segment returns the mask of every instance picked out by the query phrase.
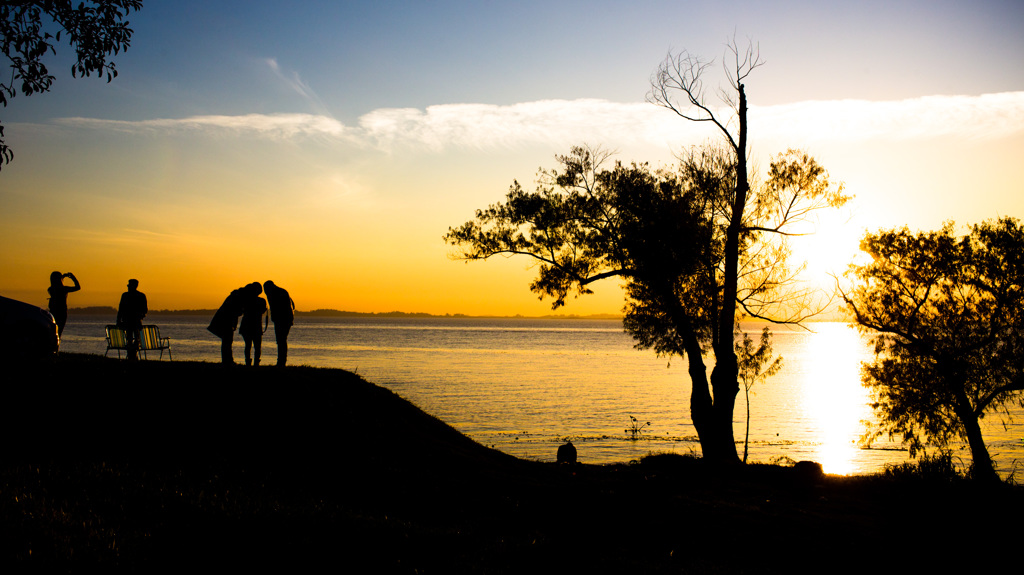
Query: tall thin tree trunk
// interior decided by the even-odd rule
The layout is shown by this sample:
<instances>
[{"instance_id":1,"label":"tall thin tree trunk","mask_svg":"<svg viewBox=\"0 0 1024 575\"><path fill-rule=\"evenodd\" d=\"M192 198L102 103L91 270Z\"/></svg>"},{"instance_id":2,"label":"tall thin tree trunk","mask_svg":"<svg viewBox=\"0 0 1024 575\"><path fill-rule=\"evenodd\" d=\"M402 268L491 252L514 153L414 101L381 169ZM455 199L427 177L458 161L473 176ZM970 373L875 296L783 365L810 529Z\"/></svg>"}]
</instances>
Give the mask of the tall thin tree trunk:
<instances>
[{"instance_id":1,"label":"tall thin tree trunk","mask_svg":"<svg viewBox=\"0 0 1024 575\"><path fill-rule=\"evenodd\" d=\"M744 444L743 463L746 464L748 457L749 431L750 425L750 413L749 392L749 388L745 387L746 409L746 426Z\"/></svg>"},{"instance_id":2,"label":"tall thin tree trunk","mask_svg":"<svg viewBox=\"0 0 1024 575\"><path fill-rule=\"evenodd\" d=\"M705 457L711 457L713 461L724 463L740 463L736 448L732 420L736 396L739 390L737 360L733 346L733 332L736 315L738 284L739 238L749 188L746 153L747 137L747 106L744 85L738 84L739 98L739 139L734 150L737 160L735 192L730 222L726 234L721 305L714 346L716 363L711 375L713 399L713 445L711 455L705 450Z\"/></svg>"}]
</instances>

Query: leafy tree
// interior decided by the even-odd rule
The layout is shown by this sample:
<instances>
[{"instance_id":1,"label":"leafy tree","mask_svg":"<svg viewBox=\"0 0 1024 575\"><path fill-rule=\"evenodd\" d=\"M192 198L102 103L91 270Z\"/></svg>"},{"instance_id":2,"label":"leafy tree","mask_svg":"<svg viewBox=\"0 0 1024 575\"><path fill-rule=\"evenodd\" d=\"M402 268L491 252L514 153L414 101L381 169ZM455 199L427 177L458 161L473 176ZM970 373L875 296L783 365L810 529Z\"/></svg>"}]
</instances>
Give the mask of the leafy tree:
<instances>
[{"instance_id":1,"label":"leafy tree","mask_svg":"<svg viewBox=\"0 0 1024 575\"><path fill-rule=\"evenodd\" d=\"M712 63L684 51L669 55L653 75L648 100L671 111L684 120L711 124L723 138L735 166L732 192L725 196L721 212L724 223L720 268L721 290L711 301L717 315L712 322L711 347L715 357L709 391L705 385L690 400L695 426L708 428L716 443L712 453L716 459L736 460L735 443L732 431L732 416L738 391L738 369L731 334L738 315L744 313L774 321L795 321L780 316L778 306L756 304L759 293L744 293L744 282L757 286L760 281L779 283L768 286L767 293L777 294L781 285L791 283L780 279L785 276L750 277L743 260L754 248L750 240L767 233L785 236L789 233L784 227L802 219L811 211L830 205L839 206L847 200L840 188L830 190L826 172L813 161L773 163L766 192L751 197L748 150L747 96L745 82L752 72L764 63L757 47L750 45L742 52L734 41L728 45L725 70L729 88L719 90L720 98L734 118L720 116L707 101L703 78ZM768 259L783 263L788 253L783 242ZM702 449L708 454L702 438Z\"/></svg>"},{"instance_id":2,"label":"leafy tree","mask_svg":"<svg viewBox=\"0 0 1024 575\"><path fill-rule=\"evenodd\" d=\"M0 49L10 63L11 79L0 82L0 103L6 108L9 98L13 98L19 89L26 96L49 90L55 78L42 60L47 53L56 54L55 43L60 43L62 35L76 51L77 60L71 67L72 76L106 76L108 82L118 75L115 66L108 56L127 49L133 32L128 26L127 16L132 10L139 11L143 0L103 0L79 1L76 6L71 0L0 0ZM0 168L13 159L13 153L3 139L3 126L0 124Z\"/></svg>"},{"instance_id":3,"label":"leafy tree","mask_svg":"<svg viewBox=\"0 0 1024 575\"><path fill-rule=\"evenodd\" d=\"M678 171L652 170L647 164L616 165L610 169L600 168L608 153L577 146L568 156L559 156L560 170L541 171L536 191L528 193L515 181L503 202L476 212L476 218L448 231L444 240L463 249L457 256L471 261L501 255L523 255L540 262L537 278L529 287L559 308L570 294L590 294L590 283L615 276L625 280L626 303L624 325L642 348L653 348L661 355L687 357L691 382L691 414L706 459L717 462L739 462L732 431L732 409L738 388L734 370L729 403L715 391L718 402L713 404L703 355L716 350L721 307L740 308L746 315L798 322L803 310L783 301L795 273L785 266L786 245L782 234L814 208L842 202L840 191L829 184L825 171L809 156L792 151L772 159L769 181L750 194L738 240L737 289L734 301L721 300L726 279L723 264L731 218L735 166L727 152L713 148L697 149L682 158ZM726 343L732 355L732 331Z\"/></svg>"},{"instance_id":4,"label":"leafy tree","mask_svg":"<svg viewBox=\"0 0 1024 575\"><path fill-rule=\"evenodd\" d=\"M703 98L701 76L710 64L685 54L671 55L655 74L650 99L688 120L713 124L724 137L726 148L704 147L682 157L679 172L652 171L645 165L617 166L607 171L599 168L607 153L576 147L569 156L558 157L562 171L542 172L536 192L527 193L515 182L504 203L477 212L475 220L453 229L444 237L450 244L465 246L459 257L472 260L510 254L527 256L542 262L531 290L554 299L553 307L562 306L568 293L589 294L589 283L616 275L626 279L626 315L623 323L641 348L654 348L659 354L686 356L691 383L690 412L706 460L721 463L738 463L732 420L739 383L732 329L740 314L782 322L800 322L806 309L791 304L808 294L790 291L797 271L786 268L787 238L815 210L846 202L841 186L832 186L824 169L807 155L792 150L773 159L766 184L752 190L748 173L745 78L763 62L752 48L741 54L730 46L735 61L729 76L735 99L726 92L725 100L736 114L735 121L720 119ZM716 364L709 381L703 355L713 352ZM683 105L675 103L674 95L682 94ZM728 127L739 126L736 135Z\"/></svg>"},{"instance_id":5,"label":"leafy tree","mask_svg":"<svg viewBox=\"0 0 1024 575\"><path fill-rule=\"evenodd\" d=\"M966 440L972 455L974 476L985 481L997 479L978 421L990 412L1003 410L1014 401L1024 406L1024 258L1024 230L1017 219L1007 217L974 225L966 236L956 236L951 222L938 231L913 234L905 228L866 234L860 248L872 258L870 263L850 267L857 284L842 296L861 330L874 334L875 360L863 369L864 381L875 393L874 407L882 420L874 435L900 436L914 457L928 442L944 448L953 438Z\"/></svg>"},{"instance_id":6,"label":"leafy tree","mask_svg":"<svg viewBox=\"0 0 1024 575\"><path fill-rule=\"evenodd\" d=\"M748 452L750 421L750 397L751 389L756 383L764 381L773 376L781 369L783 358L779 356L772 360L771 332L768 327L763 327L758 348L754 349L753 340L744 332L741 339L735 343L735 351L737 358L739 378L744 387L746 403L746 427L744 443L743 462L747 462Z\"/></svg>"}]
</instances>

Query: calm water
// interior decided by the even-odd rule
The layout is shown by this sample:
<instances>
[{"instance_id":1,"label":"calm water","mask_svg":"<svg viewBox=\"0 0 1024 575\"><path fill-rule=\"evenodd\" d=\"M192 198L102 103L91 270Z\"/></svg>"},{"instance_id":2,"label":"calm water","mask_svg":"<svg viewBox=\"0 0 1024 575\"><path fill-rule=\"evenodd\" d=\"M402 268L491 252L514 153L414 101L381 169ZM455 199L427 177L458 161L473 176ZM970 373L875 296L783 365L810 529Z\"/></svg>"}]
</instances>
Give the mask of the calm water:
<instances>
[{"instance_id":1,"label":"calm water","mask_svg":"<svg viewBox=\"0 0 1024 575\"><path fill-rule=\"evenodd\" d=\"M557 445L569 437L576 444L582 462L599 463L628 461L653 452L699 452L699 445L689 417L689 381L684 360L668 361L649 352L636 350L618 320L319 318L300 317L290 335L289 363L348 369L391 389L480 442L520 457L553 461ZM867 394L859 382L859 364L872 354L854 330L841 323L820 323L812 325L814 333L776 328L773 343L776 354L784 356L784 367L777 376L754 387L751 402L750 461L768 461L781 457L821 461L828 473L852 474L878 472L887 463L906 461L908 454L897 445L881 440L868 449L859 443L872 418ZM175 359L219 362L219 340L205 330L209 317L150 317L171 340ZM1019 459L1024 464L1024 426L1019 408L1014 421L1003 425L996 416L987 419L985 431L990 450L1004 476ZM67 351L103 354L105 349L103 326L114 318L71 315L61 348ZM742 390L735 411L736 439L742 442L747 414ZM271 329L264 340L264 361L272 366L277 357ZM632 416L649 424L635 441L625 432ZM236 336L235 361L242 359L241 338ZM761 326L749 325L751 336L756 342Z\"/></svg>"}]
</instances>

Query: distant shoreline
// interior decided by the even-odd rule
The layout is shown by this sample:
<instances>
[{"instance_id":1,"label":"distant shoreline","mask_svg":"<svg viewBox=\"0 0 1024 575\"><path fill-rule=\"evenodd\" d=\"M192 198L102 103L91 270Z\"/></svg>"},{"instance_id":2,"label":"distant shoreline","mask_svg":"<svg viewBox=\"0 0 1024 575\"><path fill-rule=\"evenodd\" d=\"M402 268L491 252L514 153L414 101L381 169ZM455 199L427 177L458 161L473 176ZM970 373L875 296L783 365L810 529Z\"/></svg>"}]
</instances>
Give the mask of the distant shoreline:
<instances>
[{"instance_id":1,"label":"distant shoreline","mask_svg":"<svg viewBox=\"0 0 1024 575\"><path fill-rule=\"evenodd\" d=\"M299 317L374 317L397 318L436 318L483 319L539 319L572 320L576 319L591 320L622 320L622 314L591 314L587 315L567 314L552 314L540 316L506 315L433 314L422 312L403 312L399 311L381 312L359 312L330 309L317 309L310 311L296 311L295 315ZM212 316L217 309L186 309L184 310L152 310L148 311L148 316ZM96 315L107 315L116 316L116 309L109 306L88 306L68 309L71 314Z\"/></svg>"},{"instance_id":2,"label":"distant shoreline","mask_svg":"<svg viewBox=\"0 0 1024 575\"><path fill-rule=\"evenodd\" d=\"M510 315L489 314L485 315L453 314L432 314L424 312L404 312L400 311L380 312L360 312L330 309L317 309L309 311L294 311L297 317L373 318L456 319L521 319L544 320L623 320L622 314L551 314L536 316L529 316L520 314ZM217 309L193 309L171 310L149 310L148 317L165 316L213 316ZM94 315L109 315L116 318L116 308L109 306L86 306L68 309L71 314ZM806 320L806 323L844 321L839 319L823 318ZM764 320L748 318L744 322L763 323L771 323Z\"/></svg>"}]
</instances>

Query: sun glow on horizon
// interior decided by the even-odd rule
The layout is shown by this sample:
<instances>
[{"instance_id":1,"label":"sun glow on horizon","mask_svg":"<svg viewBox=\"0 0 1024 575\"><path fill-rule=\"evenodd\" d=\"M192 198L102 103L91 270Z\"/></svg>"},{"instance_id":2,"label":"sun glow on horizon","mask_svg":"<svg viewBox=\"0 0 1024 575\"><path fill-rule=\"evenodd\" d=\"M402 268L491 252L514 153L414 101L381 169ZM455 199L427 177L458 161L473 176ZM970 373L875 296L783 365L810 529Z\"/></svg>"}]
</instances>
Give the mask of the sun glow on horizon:
<instances>
[{"instance_id":1,"label":"sun glow on horizon","mask_svg":"<svg viewBox=\"0 0 1024 575\"><path fill-rule=\"evenodd\" d=\"M182 130L146 121L116 124L117 132L105 121L51 124L21 140L19 161L4 169L4 214L1 292L34 303L45 302L45 279L54 269L75 271L84 282L77 305L115 304L127 277L138 277L153 294L166 294L159 308L208 308L218 305L230 290L255 280L275 279L290 289L303 309L330 308L357 311L544 315L552 313L549 301L540 301L527 289L537 272L525 260L453 263L441 238L447 229L471 218L474 210L502 200L513 179L529 187L537 166L552 167L555 155L593 134L593 141L620 150L615 159L664 161L675 147L702 141L687 122L669 122L657 107L589 100L543 101L519 106L458 106L482 115L490 124L476 125L432 107L407 119L423 129L395 129L383 138L393 149L337 138L317 138L289 129L274 137L265 135L271 128L282 130L282 118L242 115L253 133L206 122ZM976 161L946 161L956 151L987 159L995 151L1020 149L1020 131L979 141L943 135L941 170L921 168L927 155L921 133L878 135L880 144L833 133L810 151L855 198L848 209L821 211L806 237L792 237L792 268L807 263L802 279L828 294L856 254L862 230L905 220L915 226L938 226L957 209L975 221L998 214L1020 214L1020 195L998 176L1013 162L989 160L991 184L961 211L956 192ZM620 313L622 290L603 288L573 301L555 314ZM758 134L765 150L810 143L786 131L772 135L770 122ZM1024 109L1024 93L1005 96L1011 118ZM963 108L962 98L945 98L929 104L942 110ZM638 143L634 125L639 117L652 127ZM969 98L969 108L976 111L992 98ZM944 211L931 208L934 199L946 197ZM53 154L65 159L57 165L47 159ZM857 108L876 109L863 101Z\"/></svg>"}]
</instances>

